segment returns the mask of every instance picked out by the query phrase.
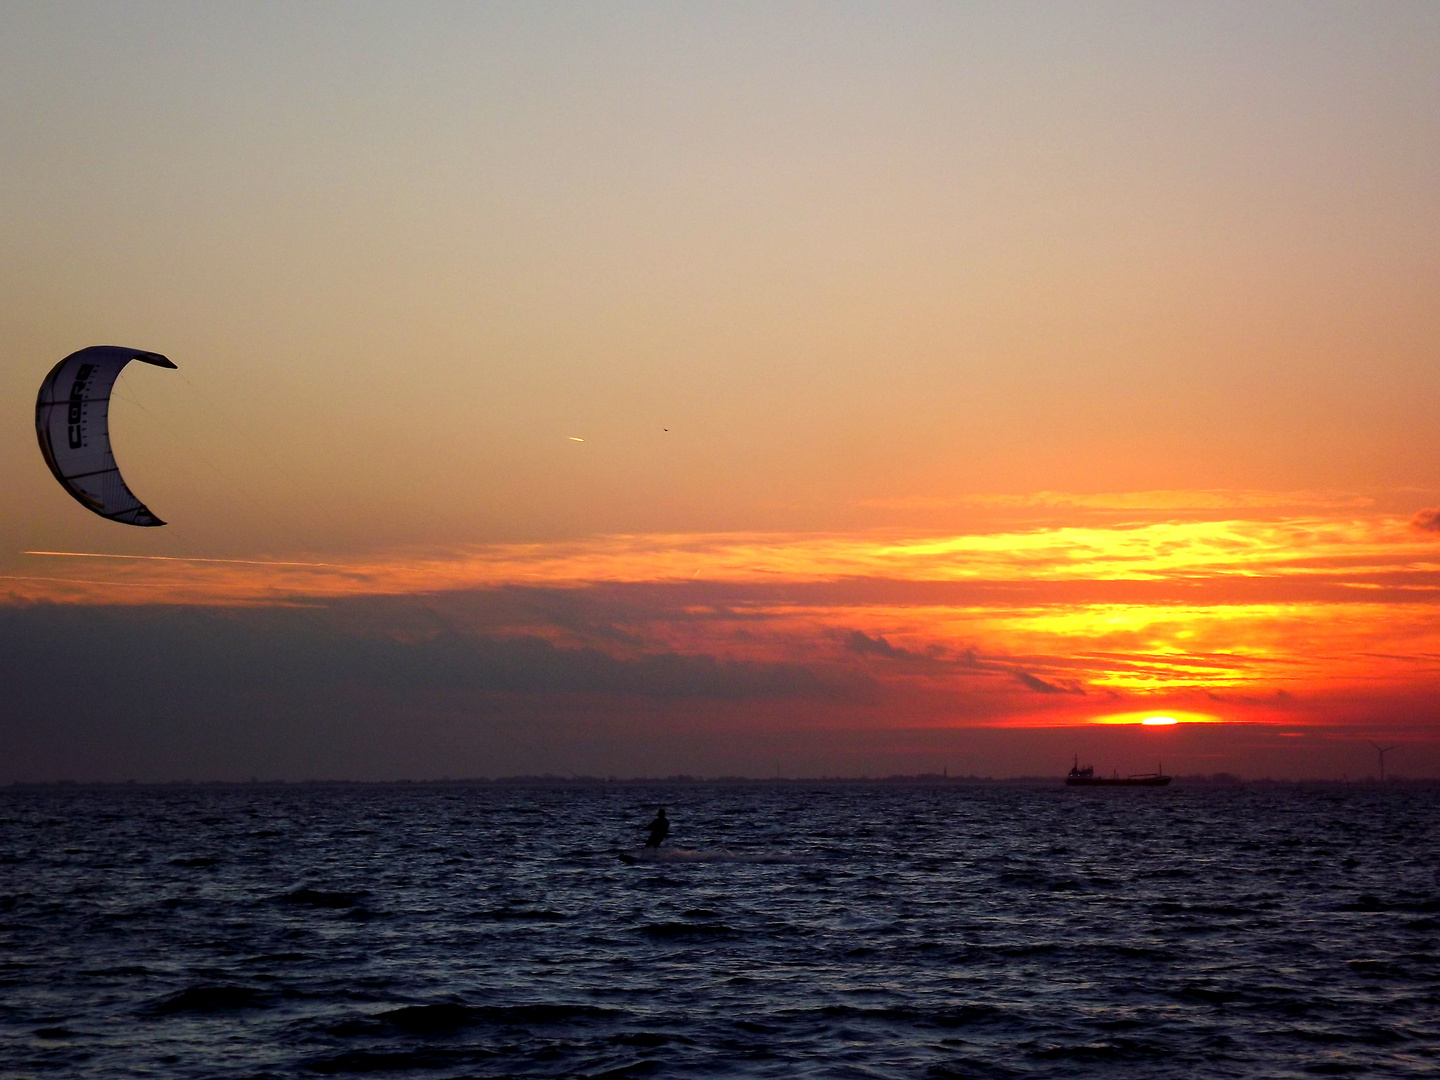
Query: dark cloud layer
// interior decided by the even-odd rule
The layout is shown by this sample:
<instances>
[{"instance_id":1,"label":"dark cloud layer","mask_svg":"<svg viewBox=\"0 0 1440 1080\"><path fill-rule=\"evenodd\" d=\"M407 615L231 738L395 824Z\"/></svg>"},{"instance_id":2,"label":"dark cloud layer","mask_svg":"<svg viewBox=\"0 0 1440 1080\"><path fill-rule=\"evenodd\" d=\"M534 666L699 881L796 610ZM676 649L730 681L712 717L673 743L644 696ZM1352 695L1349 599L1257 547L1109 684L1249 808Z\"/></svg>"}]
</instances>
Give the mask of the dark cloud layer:
<instances>
[{"instance_id":1,"label":"dark cloud layer","mask_svg":"<svg viewBox=\"0 0 1440 1080\"><path fill-rule=\"evenodd\" d=\"M736 590L501 588L417 597L359 597L291 607L108 607L42 604L0 607L0 783L17 780L393 779L579 772L601 775L740 774L848 775L932 771L1016 775L1062 768L1076 750L1130 771L1151 767L1148 748L1133 761L1122 729L994 730L971 726L1086 692L1059 657L987 654L964 642L917 653L871 630L822 628L806 639ZM1310 743L1265 735L1275 745L1276 773L1335 774L1358 769L1330 736ZM1255 775L1259 743L1244 743L1245 761L1228 758L1216 732L1187 734L1205 767ZM753 633L780 661L734 660L721 655L728 641L743 655ZM1411 726L1434 715L1429 697L1385 710ZM690 641L688 652L666 646L669 640ZM1180 739L1164 756L1179 761Z\"/></svg>"},{"instance_id":2,"label":"dark cloud layer","mask_svg":"<svg viewBox=\"0 0 1440 1080\"><path fill-rule=\"evenodd\" d=\"M117 697L135 701L182 686L305 693L339 684L398 692L459 689L509 693L598 693L660 698L739 700L793 696L838 697L855 689L798 664L746 662L670 653L619 658L591 647L561 648L532 634L498 638L446 629L411 638L343 630L329 611L299 608L89 608L42 605L0 610L0 677L13 697L79 695L100 703Z\"/></svg>"},{"instance_id":3,"label":"dark cloud layer","mask_svg":"<svg viewBox=\"0 0 1440 1080\"><path fill-rule=\"evenodd\" d=\"M743 590L507 587L411 596L362 596L271 606L119 606L36 604L0 606L0 741L7 749L0 779L393 778L578 770L606 774L771 773L775 756L793 739L814 772L867 772L879 751L873 734L908 724L980 724L1034 692L1011 678L1016 663L1064 686L1043 657L982 657L963 643L919 653L859 630L794 627L783 605L767 611ZM863 743L866 763L844 758Z\"/></svg>"},{"instance_id":4,"label":"dark cloud layer","mask_svg":"<svg viewBox=\"0 0 1440 1080\"><path fill-rule=\"evenodd\" d=\"M875 695L863 674L803 664L739 661L667 652L616 656L591 646L561 647L533 633L502 635L454 629L454 619L396 600L388 613L344 604L310 608L87 607L46 605L0 608L0 734L8 753L0 779L234 778L245 774L336 777L491 774L624 759L619 745L630 740L636 769L650 767L643 751L661 741L675 749L687 716L700 728L717 717L836 708Z\"/></svg>"}]
</instances>

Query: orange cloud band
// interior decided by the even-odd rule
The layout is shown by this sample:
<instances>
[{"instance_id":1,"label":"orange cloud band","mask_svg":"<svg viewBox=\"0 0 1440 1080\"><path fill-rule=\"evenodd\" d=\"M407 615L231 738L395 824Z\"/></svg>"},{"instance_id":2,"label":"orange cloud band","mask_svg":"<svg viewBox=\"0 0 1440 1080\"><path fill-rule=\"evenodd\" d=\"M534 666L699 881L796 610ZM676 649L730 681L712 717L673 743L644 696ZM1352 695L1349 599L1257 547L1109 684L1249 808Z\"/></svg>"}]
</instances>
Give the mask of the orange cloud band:
<instances>
[{"instance_id":1,"label":"orange cloud band","mask_svg":"<svg viewBox=\"0 0 1440 1080\"><path fill-rule=\"evenodd\" d=\"M1233 716L1294 721L1296 700L1319 693L1414 693L1440 680L1440 549L1433 538L1395 517L1347 517L1165 522L1108 527L1025 528L947 536L726 534L609 536L555 544L502 545L348 559L162 560L27 554L0 583L11 603L264 605L321 603L365 596L445 597L481 590L559 590L589 595L612 636L601 641L570 625L489 627L490 631L540 633L561 643L726 657L859 667L883 685L942 701L945 694L987 692L1008 702L994 722L1123 723L1140 708L1105 708L1102 702L1174 702L1190 723ZM1212 711L1194 707L1196 694L1218 703Z\"/></svg>"}]
</instances>

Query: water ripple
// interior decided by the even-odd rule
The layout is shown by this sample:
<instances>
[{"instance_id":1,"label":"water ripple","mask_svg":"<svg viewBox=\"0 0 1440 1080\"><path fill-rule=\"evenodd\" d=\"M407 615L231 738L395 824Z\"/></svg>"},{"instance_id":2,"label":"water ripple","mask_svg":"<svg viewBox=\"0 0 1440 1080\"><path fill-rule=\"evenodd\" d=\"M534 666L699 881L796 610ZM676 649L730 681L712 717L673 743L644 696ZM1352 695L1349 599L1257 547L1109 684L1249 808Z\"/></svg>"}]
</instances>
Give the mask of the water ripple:
<instances>
[{"instance_id":1,"label":"water ripple","mask_svg":"<svg viewBox=\"0 0 1440 1080\"><path fill-rule=\"evenodd\" d=\"M1057 786L619 785L529 787L444 785L5 789L0 800L0 1051L15 1074L85 1077L408 1077L738 1075L762 1077L954 1077L1432 1075L1440 1062L1440 792L1421 785L1203 788L1077 793ZM674 847L646 856L635 849L641 826L663 801L675 823Z\"/></svg>"}]
</instances>

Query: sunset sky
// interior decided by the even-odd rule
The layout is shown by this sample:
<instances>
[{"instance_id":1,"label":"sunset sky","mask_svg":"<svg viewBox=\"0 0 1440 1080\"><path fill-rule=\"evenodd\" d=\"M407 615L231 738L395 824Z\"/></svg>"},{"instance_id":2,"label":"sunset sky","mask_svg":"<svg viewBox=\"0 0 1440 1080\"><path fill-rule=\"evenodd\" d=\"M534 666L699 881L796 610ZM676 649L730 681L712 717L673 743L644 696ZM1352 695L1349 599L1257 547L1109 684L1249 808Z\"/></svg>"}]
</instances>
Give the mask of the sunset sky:
<instances>
[{"instance_id":1,"label":"sunset sky","mask_svg":"<svg viewBox=\"0 0 1440 1080\"><path fill-rule=\"evenodd\" d=\"M1440 772L1440 4L1417 3L525 4L0 4L0 498L0 780L411 778L518 774L1059 775L1075 754L1102 770L1358 779L1378 773L1376 741L1397 776ZM112 442L129 485L169 526L139 530L91 516L54 483L35 443L34 394L58 359L92 343L163 352L179 370L130 365L111 405Z\"/></svg>"}]
</instances>

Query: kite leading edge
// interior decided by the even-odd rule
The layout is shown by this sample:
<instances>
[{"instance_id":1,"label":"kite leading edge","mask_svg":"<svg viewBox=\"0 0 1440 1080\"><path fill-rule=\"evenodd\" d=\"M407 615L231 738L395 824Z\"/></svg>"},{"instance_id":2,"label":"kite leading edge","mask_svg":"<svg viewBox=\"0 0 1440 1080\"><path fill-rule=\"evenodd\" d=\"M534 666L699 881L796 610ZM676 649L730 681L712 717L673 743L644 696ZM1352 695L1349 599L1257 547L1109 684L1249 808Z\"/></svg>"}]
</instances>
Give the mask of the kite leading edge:
<instances>
[{"instance_id":1,"label":"kite leading edge","mask_svg":"<svg viewBox=\"0 0 1440 1080\"><path fill-rule=\"evenodd\" d=\"M43 381L36 402L36 427L41 451L52 473L70 495L99 516L122 523L145 527L161 526L165 524L137 499L123 481L111 449L108 426L108 411L112 388L122 369L133 359L173 370L177 366L161 354L114 346L93 346L74 353L59 362Z\"/></svg>"}]
</instances>

